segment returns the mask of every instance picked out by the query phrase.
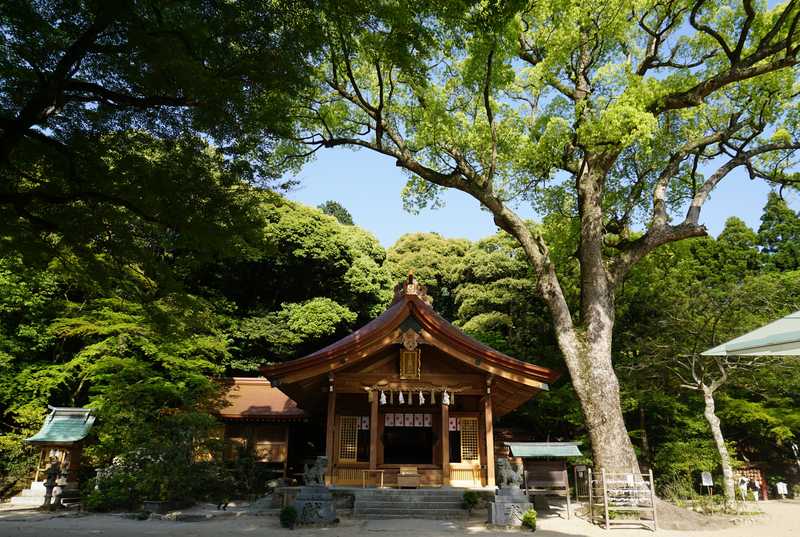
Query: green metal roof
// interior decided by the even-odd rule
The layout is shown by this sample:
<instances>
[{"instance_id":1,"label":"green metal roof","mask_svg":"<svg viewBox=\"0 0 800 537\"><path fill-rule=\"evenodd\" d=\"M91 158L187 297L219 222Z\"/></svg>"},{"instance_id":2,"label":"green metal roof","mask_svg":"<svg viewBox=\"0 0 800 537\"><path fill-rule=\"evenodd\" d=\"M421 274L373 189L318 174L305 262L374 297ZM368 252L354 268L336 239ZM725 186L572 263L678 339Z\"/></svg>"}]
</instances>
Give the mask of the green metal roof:
<instances>
[{"instance_id":1,"label":"green metal roof","mask_svg":"<svg viewBox=\"0 0 800 537\"><path fill-rule=\"evenodd\" d=\"M579 442L505 442L510 449L512 456L527 458L538 457L577 457L582 455L578 447Z\"/></svg>"},{"instance_id":2,"label":"green metal roof","mask_svg":"<svg viewBox=\"0 0 800 537\"><path fill-rule=\"evenodd\" d=\"M33 436L25 441L31 444L73 444L85 438L94 424L95 417L91 415L91 410L82 408L68 408L50 407L51 410L40 430Z\"/></svg>"},{"instance_id":3,"label":"green metal roof","mask_svg":"<svg viewBox=\"0 0 800 537\"><path fill-rule=\"evenodd\" d=\"M708 356L800 356L800 310L773 322L706 351L701 354Z\"/></svg>"}]
</instances>

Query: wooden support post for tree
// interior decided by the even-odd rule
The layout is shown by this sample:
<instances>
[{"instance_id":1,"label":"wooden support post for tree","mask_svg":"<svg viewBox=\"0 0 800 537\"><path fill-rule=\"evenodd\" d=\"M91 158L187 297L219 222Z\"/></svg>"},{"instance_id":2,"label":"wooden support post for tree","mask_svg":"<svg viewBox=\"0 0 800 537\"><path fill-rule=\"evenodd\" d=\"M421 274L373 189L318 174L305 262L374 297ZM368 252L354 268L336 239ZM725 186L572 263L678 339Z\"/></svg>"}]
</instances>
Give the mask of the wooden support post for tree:
<instances>
[{"instance_id":1,"label":"wooden support post for tree","mask_svg":"<svg viewBox=\"0 0 800 537\"><path fill-rule=\"evenodd\" d=\"M593 525L594 522L594 502L593 485L592 472L591 468L587 468L588 491L589 499L590 520Z\"/></svg>"},{"instance_id":2,"label":"wooden support post for tree","mask_svg":"<svg viewBox=\"0 0 800 537\"><path fill-rule=\"evenodd\" d=\"M566 468L566 463L564 463L563 472L563 477L566 484L566 492L567 512L567 516L568 520L571 519L571 511L570 492L570 488L568 478L568 472Z\"/></svg>"},{"instance_id":3,"label":"wooden support post for tree","mask_svg":"<svg viewBox=\"0 0 800 537\"><path fill-rule=\"evenodd\" d=\"M608 504L608 496L606 480L606 473L605 468L602 468L601 471L602 482L603 500L605 527L606 531L610 528L610 524Z\"/></svg>"},{"instance_id":4,"label":"wooden support post for tree","mask_svg":"<svg viewBox=\"0 0 800 537\"><path fill-rule=\"evenodd\" d=\"M655 487L653 473L651 468L649 471L650 486L650 490L651 504L653 511L652 510L653 516L653 530L656 531L657 529L657 523L656 504Z\"/></svg>"}]
</instances>

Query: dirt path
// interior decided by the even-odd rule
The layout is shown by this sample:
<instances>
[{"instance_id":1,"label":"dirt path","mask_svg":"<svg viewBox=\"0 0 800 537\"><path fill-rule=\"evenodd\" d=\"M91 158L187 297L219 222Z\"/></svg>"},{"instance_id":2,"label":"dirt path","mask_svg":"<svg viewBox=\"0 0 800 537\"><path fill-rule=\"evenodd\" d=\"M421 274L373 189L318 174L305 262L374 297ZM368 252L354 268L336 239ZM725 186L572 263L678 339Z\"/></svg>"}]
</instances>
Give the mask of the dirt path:
<instances>
[{"instance_id":1,"label":"dirt path","mask_svg":"<svg viewBox=\"0 0 800 537\"><path fill-rule=\"evenodd\" d=\"M54 516L0 510L0 537L15 536L55 537L91 535L120 537L151 536L202 537L283 535L291 537L443 537L468 534L477 537L507 536L521 532L489 529L477 522L471 524L414 520L367 521L350 519L330 528L287 530L280 528L276 517L261 517L245 516L202 522L136 521L112 515ZM773 501L760 504L766 514L753 522L722 530L692 532L659 530L657 534L666 537L688 536L695 537L800 537L800 502L781 502ZM654 535L649 530L621 528L608 531L591 526L581 519L564 520L557 516L541 520L535 537L615 537L642 537Z\"/></svg>"}]
</instances>

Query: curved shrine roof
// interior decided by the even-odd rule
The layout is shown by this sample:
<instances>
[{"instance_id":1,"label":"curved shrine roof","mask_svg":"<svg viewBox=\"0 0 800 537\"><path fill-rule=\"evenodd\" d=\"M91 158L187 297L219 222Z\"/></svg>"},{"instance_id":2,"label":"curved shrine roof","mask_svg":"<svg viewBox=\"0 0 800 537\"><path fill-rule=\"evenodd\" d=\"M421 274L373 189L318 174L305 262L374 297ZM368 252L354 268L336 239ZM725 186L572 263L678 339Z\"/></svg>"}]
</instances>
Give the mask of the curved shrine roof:
<instances>
[{"instance_id":1,"label":"curved shrine roof","mask_svg":"<svg viewBox=\"0 0 800 537\"><path fill-rule=\"evenodd\" d=\"M283 363L262 367L261 372L277 386L283 381L292 382L310 376L323 374L366 357L389 345L395 344L398 330L403 328L404 323L410 316L416 320L422 332L421 342L437 346L475 367L514 381L545 389L560 376L558 372L508 356L472 338L440 316L425 299L424 288L412 280L398 285L394 302L383 314L347 336L307 356Z\"/></svg>"}]
</instances>

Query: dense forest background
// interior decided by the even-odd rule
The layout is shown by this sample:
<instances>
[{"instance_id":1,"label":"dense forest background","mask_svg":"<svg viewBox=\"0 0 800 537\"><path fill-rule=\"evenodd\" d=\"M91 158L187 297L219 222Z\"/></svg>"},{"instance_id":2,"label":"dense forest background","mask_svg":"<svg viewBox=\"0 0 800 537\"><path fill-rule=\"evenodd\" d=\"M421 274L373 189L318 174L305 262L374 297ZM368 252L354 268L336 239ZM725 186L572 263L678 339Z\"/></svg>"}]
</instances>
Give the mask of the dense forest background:
<instances>
[{"instance_id":1,"label":"dense forest background","mask_svg":"<svg viewBox=\"0 0 800 537\"><path fill-rule=\"evenodd\" d=\"M100 417L89 452L89 468L104 468L117 457L142 457L147 450L158 454L214 449L215 411L220 405L218 379L233 375L256 375L259 365L299 357L342 336L378 315L389 304L393 284L412 271L427 287L437 310L472 336L521 359L563 370L545 307L535 296L529 267L515 242L503 232L475 242L427 233L406 234L386 250L335 201L312 209L276 195L252 191L248 224L240 228L227 249L212 256L174 247L174 238L152 234L144 249L113 256L89 243L72 257L17 253L0 257L0 407L2 411L0 467L4 495L18 488L31 471L34 451L21 442L41 425L47 406L92 406ZM694 239L660 249L639 265L626 282L618 299L618 331L615 338L616 367L621 377L628 425L642 460L665 482L717 469L718 463L698 393L683 388L677 369L681 359L800 308L800 217L776 194L770 194L758 231L731 217L719 237ZM779 363L765 362L736 373L718 396L718 414L737 460L767 464L771 480L793 479L790 443L800 431L800 363L793 360ZM526 430L537 440L587 440L579 407L566 374L554 387L505 419L504 425ZM574 221L551 216L539 226L568 271L562 276L577 301Z\"/></svg>"}]
</instances>

